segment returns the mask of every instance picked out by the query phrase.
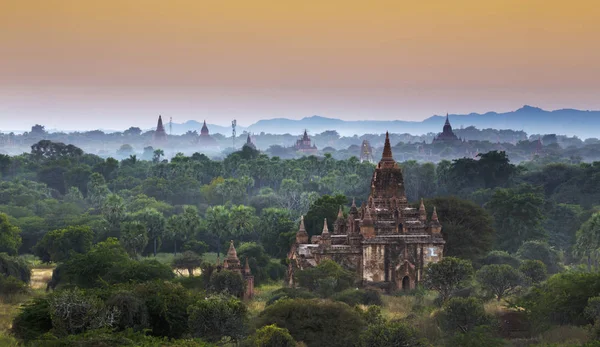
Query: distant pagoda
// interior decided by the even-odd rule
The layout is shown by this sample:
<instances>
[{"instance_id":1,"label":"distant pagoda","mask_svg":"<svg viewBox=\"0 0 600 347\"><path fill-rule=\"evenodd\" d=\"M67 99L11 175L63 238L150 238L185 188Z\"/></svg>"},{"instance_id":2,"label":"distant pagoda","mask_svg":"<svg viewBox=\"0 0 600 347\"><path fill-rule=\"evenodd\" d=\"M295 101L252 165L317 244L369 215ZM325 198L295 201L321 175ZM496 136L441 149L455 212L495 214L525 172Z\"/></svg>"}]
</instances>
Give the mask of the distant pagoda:
<instances>
[{"instance_id":1,"label":"distant pagoda","mask_svg":"<svg viewBox=\"0 0 600 347\"><path fill-rule=\"evenodd\" d=\"M362 143L360 151L360 161L361 163L367 161L365 162L373 163L375 162L373 158L371 145L370 145L369 141L365 139Z\"/></svg>"},{"instance_id":2,"label":"distant pagoda","mask_svg":"<svg viewBox=\"0 0 600 347\"><path fill-rule=\"evenodd\" d=\"M167 141L167 135L163 125L162 118L160 114L159 116L157 126L153 136L153 140L154 144L158 145L165 144Z\"/></svg>"},{"instance_id":3,"label":"distant pagoda","mask_svg":"<svg viewBox=\"0 0 600 347\"><path fill-rule=\"evenodd\" d=\"M202 146L208 148L215 149L213 148L218 148L219 146L216 140L209 134L209 130L207 126L205 119L202 127L200 135L198 138L198 143Z\"/></svg>"},{"instance_id":4,"label":"distant pagoda","mask_svg":"<svg viewBox=\"0 0 600 347\"><path fill-rule=\"evenodd\" d=\"M448 114L447 114L445 123L443 129L442 133L439 134L434 138L433 142L434 144L439 143L444 143L451 144L456 143L461 141L454 133L452 129L452 127L449 121L449 117Z\"/></svg>"},{"instance_id":5,"label":"distant pagoda","mask_svg":"<svg viewBox=\"0 0 600 347\"><path fill-rule=\"evenodd\" d=\"M255 145L252 141L250 134L249 132L247 136L247 140L246 143L242 146L244 147L248 147L254 150L258 150L257 149Z\"/></svg>"},{"instance_id":6,"label":"distant pagoda","mask_svg":"<svg viewBox=\"0 0 600 347\"><path fill-rule=\"evenodd\" d=\"M318 149L317 149L316 145L312 144L310 139L307 133L307 131L305 128L302 138L298 139L294 147L297 151L304 153L310 154L314 154L317 153Z\"/></svg>"}]
</instances>

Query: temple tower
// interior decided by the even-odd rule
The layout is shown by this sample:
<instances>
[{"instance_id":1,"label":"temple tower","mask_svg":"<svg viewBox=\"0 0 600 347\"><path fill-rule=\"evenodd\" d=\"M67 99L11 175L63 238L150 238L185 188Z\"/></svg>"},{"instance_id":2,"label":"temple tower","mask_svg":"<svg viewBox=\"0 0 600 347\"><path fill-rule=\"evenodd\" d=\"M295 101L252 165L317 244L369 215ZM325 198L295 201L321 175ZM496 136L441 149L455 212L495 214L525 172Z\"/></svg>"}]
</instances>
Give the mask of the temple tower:
<instances>
[{"instance_id":1,"label":"temple tower","mask_svg":"<svg viewBox=\"0 0 600 347\"><path fill-rule=\"evenodd\" d=\"M164 127L161 115L159 115L157 126L153 136L153 142L158 145L167 143L167 135L165 130Z\"/></svg>"}]
</instances>

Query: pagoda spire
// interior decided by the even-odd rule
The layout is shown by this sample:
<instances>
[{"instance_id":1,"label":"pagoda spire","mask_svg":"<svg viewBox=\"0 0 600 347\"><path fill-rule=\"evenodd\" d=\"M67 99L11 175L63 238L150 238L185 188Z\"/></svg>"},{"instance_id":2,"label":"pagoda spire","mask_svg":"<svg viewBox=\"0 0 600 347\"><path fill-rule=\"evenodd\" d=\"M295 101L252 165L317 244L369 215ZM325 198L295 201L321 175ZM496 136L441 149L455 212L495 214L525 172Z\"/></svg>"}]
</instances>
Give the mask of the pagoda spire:
<instances>
[{"instance_id":1,"label":"pagoda spire","mask_svg":"<svg viewBox=\"0 0 600 347\"><path fill-rule=\"evenodd\" d=\"M447 112L446 118L445 125L450 125L449 119L449 115Z\"/></svg>"},{"instance_id":2,"label":"pagoda spire","mask_svg":"<svg viewBox=\"0 0 600 347\"><path fill-rule=\"evenodd\" d=\"M425 222L427 218L426 214L426 210L424 204L423 198L421 198L421 201L419 209L419 220Z\"/></svg>"},{"instance_id":3,"label":"pagoda spire","mask_svg":"<svg viewBox=\"0 0 600 347\"><path fill-rule=\"evenodd\" d=\"M432 219L430 219L434 222L439 222L438 218L437 211L436 207L434 206L433 214L432 215Z\"/></svg>"},{"instance_id":4,"label":"pagoda spire","mask_svg":"<svg viewBox=\"0 0 600 347\"><path fill-rule=\"evenodd\" d=\"M236 249L235 249L233 240L230 240L230 244L229 249L227 255L227 259L236 260L238 260Z\"/></svg>"},{"instance_id":5,"label":"pagoda spire","mask_svg":"<svg viewBox=\"0 0 600 347\"><path fill-rule=\"evenodd\" d=\"M385 141L384 148L381 161L394 161L392 154L392 152L389 138L389 134L390 133L386 132L386 136Z\"/></svg>"},{"instance_id":6,"label":"pagoda spire","mask_svg":"<svg viewBox=\"0 0 600 347\"><path fill-rule=\"evenodd\" d=\"M247 256L245 260L244 273L246 275L250 275L251 273L248 260L248 258Z\"/></svg>"},{"instance_id":7,"label":"pagoda spire","mask_svg":"<svg viewBox=\"0 0 600 347\"><path fill-rule=\"evenodd\" d=\"M304 217L302 214L299 229L296 235L296 243L300 244L304 244L308 243L309 239L308 233L306 231L304 223Z\"/></svg>"},{"instance_id":8,"label":"pagoda spire","mask_svg":"<svg viewBox=\"0 0 600 347\"><path fill-rule=\"evenodd\" d=\"M342 207L340 204L337 217L339 219L343 219L343 214Z\"/></svg>"},{"instance_id":9,"label":"pagoda spire","mask_svg":"<svg viewBox=\"0 0 600 347\"><path fill-rule=\"evenodd\" d=\"M324 219L324 224L322 232L323 235L328 235L329 233L327 222L327 218Z\"/></svg>"}]
</instances>

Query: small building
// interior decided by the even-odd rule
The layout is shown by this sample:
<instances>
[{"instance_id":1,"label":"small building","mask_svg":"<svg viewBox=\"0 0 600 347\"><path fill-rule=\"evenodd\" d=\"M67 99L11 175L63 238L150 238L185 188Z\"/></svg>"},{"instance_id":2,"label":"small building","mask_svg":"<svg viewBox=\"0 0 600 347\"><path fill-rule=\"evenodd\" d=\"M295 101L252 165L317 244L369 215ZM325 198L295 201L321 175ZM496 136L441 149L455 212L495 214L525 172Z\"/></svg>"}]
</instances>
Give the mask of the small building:
<instances>
[{"instance_id":1,"label":"small building","mask_svg":"<svg viewBox=\"0 0 600 347\"><path fill-rule=\"evenodd\" d=\"M407 201L402 170L393 158L388 134L386 133L385 145L381 161L377 164L371 180L371 192L367 200L360 208L353 202L346 218L340 206L333 232L329 231L325 220L321 234L313 235L310 240L302 218L295 242L288 253L288 266L286 281L289 286L295 286L294 275L296 271L316 266L324 260L333 260L347 269L355 272L363 286L379 288L388 292L413 289L422 281L423 270L428 263L441 261L445 244L441 232L442 227L439 221L435 207L429 220L422 200L419 209L411 208Z\"/></svg>"},{"instance_id":2,"label":"small building","mask_svg":"<svg viewBox=\"0 0 600 347\"><path fill-rule=\"evenodd\" d=\"M299 139L296 142L295 147L294 145L295 150L306 154L316 154L318 150L316 146L317 145L312 144L306 130L304 130L303 136Z\"/></svg>"},{"instance_id":3,"label":"small building","mask_svg":"<svg viewBox=\"0 0 600 347\"><path fill-rule=\"evenodd\" d=\"M161 115L159 115L157 126L155 131L153 135L153 143L156 145L163 145L167 143L167 135L163 125L163 123Z\"/></svg>"},{"instance_id":4,"label":"small building","mask_svg":"<svg viewBox=\"0 0 600 347\"><path fill-rule=\"evenodd\" d=\"M237 254L236 250L234 246L233 240L231 240L228 252L226 257L223 263L223 269L235 272L240 274L244 280L245 284L245 290L243 295L243 299L251 299L254 295L254 278L251 274L250 268L248 263L248 259L246 257L245 265L243 269L239 260Z\"/></svg>"}]
</instances>

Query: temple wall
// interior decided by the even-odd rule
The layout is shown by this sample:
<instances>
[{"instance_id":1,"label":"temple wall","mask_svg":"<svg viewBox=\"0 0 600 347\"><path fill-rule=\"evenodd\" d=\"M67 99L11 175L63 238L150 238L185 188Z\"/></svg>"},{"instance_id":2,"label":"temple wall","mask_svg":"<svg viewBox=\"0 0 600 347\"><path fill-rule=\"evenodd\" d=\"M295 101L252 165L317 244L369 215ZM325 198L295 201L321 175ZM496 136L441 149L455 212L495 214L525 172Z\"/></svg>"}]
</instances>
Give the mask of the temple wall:
<instances>
[{"instance_id":1,"label":"temple wall","mask_svg":"<svg viewBox=\"0 0 600 347\"><path fill-rule=\"evenodd\" d=\"M363 246L363 281L372 282L381 282L385 280L385 245L375 244L369 244Z\"/></svg>"}]
</instances>

